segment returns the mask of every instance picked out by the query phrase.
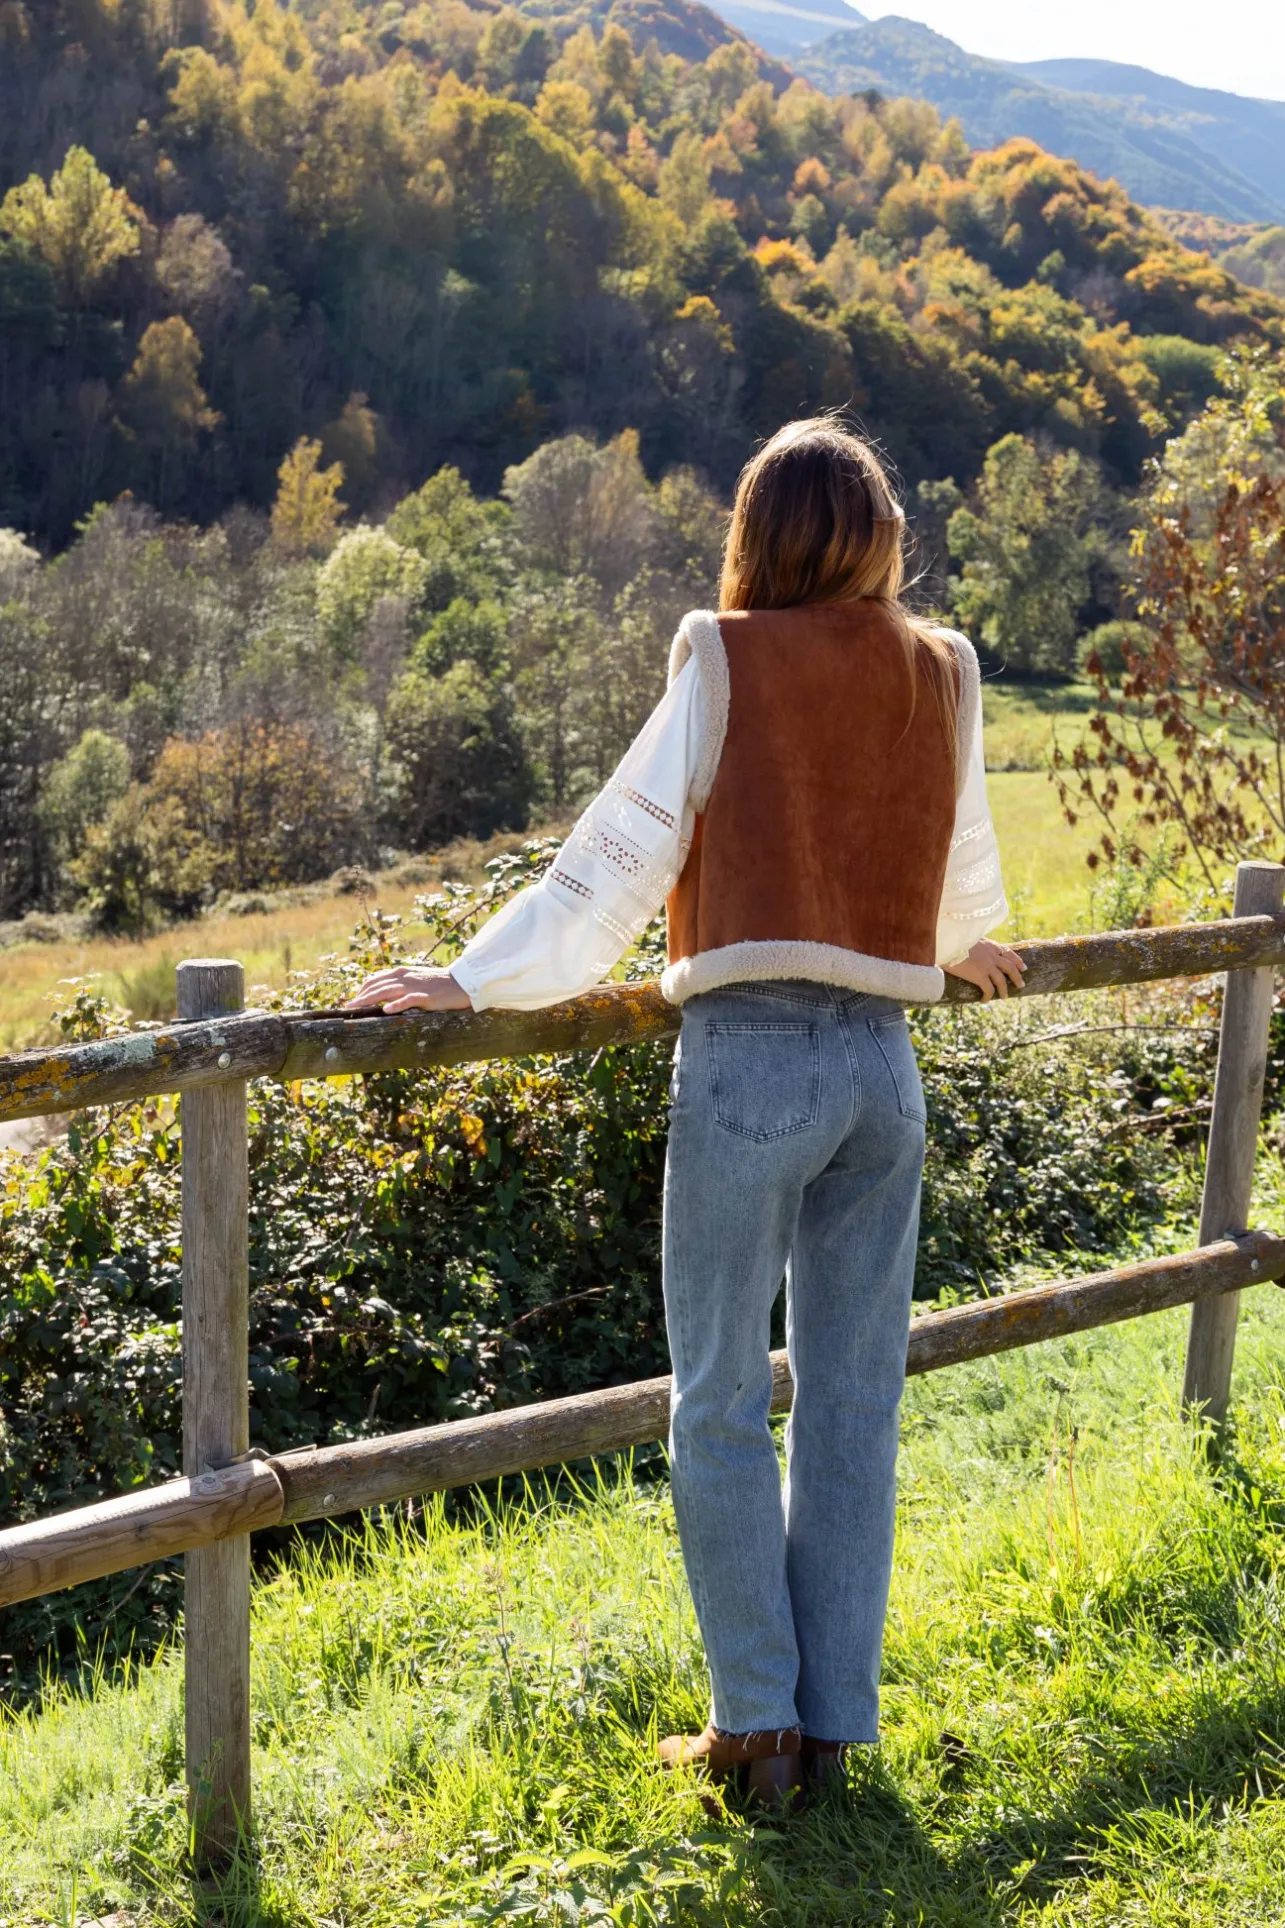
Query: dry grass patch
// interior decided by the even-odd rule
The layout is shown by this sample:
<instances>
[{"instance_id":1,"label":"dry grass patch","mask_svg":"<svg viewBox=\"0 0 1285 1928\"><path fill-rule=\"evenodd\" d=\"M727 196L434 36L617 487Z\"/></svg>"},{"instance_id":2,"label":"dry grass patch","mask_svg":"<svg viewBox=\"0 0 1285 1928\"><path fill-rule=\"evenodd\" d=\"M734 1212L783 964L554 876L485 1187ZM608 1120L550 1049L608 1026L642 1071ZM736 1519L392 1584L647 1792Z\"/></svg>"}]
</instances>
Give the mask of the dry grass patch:
<instances>
[{"instance_id":1,"label":"dry grass patch","mask_svg":"<svg viewBox=\"0 0 1285 1928\"><path fill-rule=\"evenodd\" d=\"M174 1014L174 970L182 958L202 955L235 957L244 963L249 998L258 990L284 990L294 972L311 970L327 954L344 951L364 903L410 918L417 896L438 888L444 880L480 882L490 858L517 850L533 836L562 834L563 825L520 833L501 833L484 841L465 839L372 876L366 886L322 884L262 897L264 908L213 913L140 939L103 936L67 937L51 942L19 942L0 952L0 1050L10 1051L45 1041L51 1034L50 1009L62 983L72 978L95 977L104 993L127 1008L136 1021L166 1018Z\"/></svg>"}]
</instances>

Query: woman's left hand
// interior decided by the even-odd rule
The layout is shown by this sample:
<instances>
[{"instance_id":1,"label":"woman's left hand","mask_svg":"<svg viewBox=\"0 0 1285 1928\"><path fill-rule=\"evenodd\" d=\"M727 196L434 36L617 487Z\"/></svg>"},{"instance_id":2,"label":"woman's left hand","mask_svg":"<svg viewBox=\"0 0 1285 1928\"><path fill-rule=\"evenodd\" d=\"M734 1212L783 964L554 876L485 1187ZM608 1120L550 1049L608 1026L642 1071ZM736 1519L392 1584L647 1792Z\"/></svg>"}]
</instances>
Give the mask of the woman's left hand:
<instances>
[{"instance_id":1,"label":"woman's left hand","mask_svg":"<svg viewBox=\"0 0 1285 1928\"><path fill-rule=\"evenodd\" d=\"M960 977L973 984L980 990L982 1001L988 1001L996 995L1007 997L1010 986L1022 990L1026 966L1019 953L1008 946L984 938L974 945L965 958L944 967L949 974Z\"/></svg>"},{"instance_id":2,"label":"woman's left hand","mask_svg":"<svg viewBox=\"0 0 1285 1928\"><path fill-rule=\"evenodd\" d=\"M368 977L353 996L345 1001L343 1008L351 1010L374 1010L381 1007L386 1015L412 1009L439 1011L472 1009L471 1000L447 969L427 966L386 967Z\"/></svg>"}]
</instances>

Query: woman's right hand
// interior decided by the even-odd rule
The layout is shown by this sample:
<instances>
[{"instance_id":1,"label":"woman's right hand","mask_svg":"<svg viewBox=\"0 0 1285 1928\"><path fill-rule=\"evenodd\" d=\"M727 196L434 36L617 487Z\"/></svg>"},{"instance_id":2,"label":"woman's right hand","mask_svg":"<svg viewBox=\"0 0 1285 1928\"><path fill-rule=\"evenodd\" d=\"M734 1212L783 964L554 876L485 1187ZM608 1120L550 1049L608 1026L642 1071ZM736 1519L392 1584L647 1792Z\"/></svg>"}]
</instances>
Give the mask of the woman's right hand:
<instances>
[{"instance_id":1,"label":"woman's right hand","mask_svg":"<svg viewBox=\"0 0 1285 1928\"><path fill-rule=\"evenodd\" d=\"M342 1008L357 1011L382 1011L387 1015L413 1009L444 1011L473 1009L471 1000L447 969L423 966L402 966L386 968L369 976Z\"/></svg>"},{"instance_id":2,"label":"woman's right hand","mask_svg":"<svg viewBox=\"0 0 1285 1928\"><path fill-rule=\"evenodd\" d=\"M1007 997L1010 984L1020 990L1024 983L1025 964L1018 952L1008 946L984 938L974 945L965 958L943 968L950 974L962 978L978 987L984 1002L997 995Z\"/></svg>"}]
</instances>

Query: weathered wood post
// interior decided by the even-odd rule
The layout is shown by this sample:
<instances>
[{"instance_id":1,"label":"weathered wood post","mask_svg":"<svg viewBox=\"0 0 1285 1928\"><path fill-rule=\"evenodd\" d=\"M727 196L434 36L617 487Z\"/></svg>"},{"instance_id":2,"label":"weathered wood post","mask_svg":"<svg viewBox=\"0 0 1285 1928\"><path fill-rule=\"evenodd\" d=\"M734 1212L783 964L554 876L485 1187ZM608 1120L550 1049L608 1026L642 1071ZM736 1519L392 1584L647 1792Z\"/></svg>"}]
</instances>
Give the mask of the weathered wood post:
<instances>
[{"instance_id":1,"label":"weathered wood post","mask_svg":"<svg viewBox=\"0 0 1285 1928\"><path fill-rule=\"evenodd\" d=\"M1202 1246L1247 1229L1265 1075L1274 984L1272 967L1228 971L1223 1004L1212 1116L1209 1130L1199 1235ZM1183 1406L1221 1428L1227 1412L1239 1305L1239 1292L1197 1300L1192 1307L1183 1386ZM1237 868L1233 915L1246 916L1280 912L1285 891L1285 866L1267 862L1245 862Z\"/></svg>"},{"instance_id":2,"label":"weathered wood post","mask_svg":"<svg viewBox=\"0 0 1285 1928\"><path fill-rule=\"evenodd\" d=\"M181 1099L182 1218L183 1471L190 1479L224 1466L248 1449L248 1177L246 1084L234 1077L230 1082L189 1091ZM185 1675L186 1767L197 1866L214 1866L227 1859L248 1820L250 1785L249 1654L250 1539L244 1533L185 1555ZM228 960L188 960L177 968L177 1007L179 1020L208 1019L239 1011L245 1002L242 965Z\"/></svg>"}]
</instances>

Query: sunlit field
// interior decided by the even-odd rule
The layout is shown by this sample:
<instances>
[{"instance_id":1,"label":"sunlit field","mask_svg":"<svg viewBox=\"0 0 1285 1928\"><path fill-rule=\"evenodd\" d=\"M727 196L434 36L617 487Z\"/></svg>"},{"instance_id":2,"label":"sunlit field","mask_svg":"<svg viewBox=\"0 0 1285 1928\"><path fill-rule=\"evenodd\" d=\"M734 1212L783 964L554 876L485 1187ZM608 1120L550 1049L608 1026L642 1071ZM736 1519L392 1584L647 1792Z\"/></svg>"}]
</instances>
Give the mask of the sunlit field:
<instances>
[{"instance_id":1,"label":"sunlit field","mask_svg":"<svg viewBox=\"0 0 1285 1928\"><path fill-rule=\"evenodd\" d=\"M68 979L92 977L101 991L141 1020L171 1016L174 1009L174 968L181 959L194 956L228 956L244 964L248 1002L257 990L285 990L293 973L311 969L324 954L343 953L365 906L412 918L415 897L435 891L444 877L468 882L481 880L490 857L521 847L523 837L504 833L484 842L466 839L435 856L372 878L370 888L322 894L300 903L292 892L282 904L246 914L214 914L163 930L142 940L97 936L75 941L19 944L0 952L0 1049L15 1049L48 1036L50 1006ZM563 826L553 826L548 834L534 829L525 835L557 834Z\"/></svg>"}]
</instances>

